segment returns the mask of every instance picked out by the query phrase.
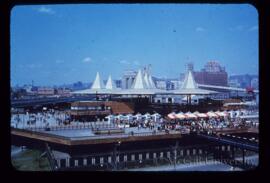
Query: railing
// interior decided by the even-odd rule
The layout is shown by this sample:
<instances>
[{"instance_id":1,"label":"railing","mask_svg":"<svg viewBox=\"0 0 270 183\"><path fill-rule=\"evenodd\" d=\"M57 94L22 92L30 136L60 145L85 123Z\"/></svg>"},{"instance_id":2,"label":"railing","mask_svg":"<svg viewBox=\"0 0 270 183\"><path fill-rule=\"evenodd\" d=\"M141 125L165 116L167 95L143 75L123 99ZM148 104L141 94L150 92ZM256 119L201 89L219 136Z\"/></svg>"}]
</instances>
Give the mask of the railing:
<instances>
[{"instance_id":1,"label":"railing","mask_svg":"<svg viewBox=\"0 0 270 183\"><path fill-rule=\"evenodd\" d=\"M31 127L25 128L23 129L34 131L46 131L47 128L49 131L66 130L73 130L90 129L108 129L117 128L117 125L115 124L95 124L89 123L91 124L75 125L71 125L55 126L51 126L45 127L47 126L39 127Z\"/></svg>"},{"instance_id":2,"label":"railing","mask_svg":"<svg viewBox=\"0 0 270 183\"><path fill-rule=\"evenodd\" d=\"M46 144L46 152L50 166L53 171L57 170L58 168L56 160L54 157L53 153L51 152L50 148L46 142L45 146Z\"/></svg>"},{"instance_id":3,"label":"railing","mask_svg":"<svg viewBox=\"0 0 270 183\"><path fill-rule=\"evenodd\" d=\"M152 133L154 132L148 132L128 134L108 134L99 135L87 136L71 137L67 137L63 136L44 132L40 131L33 131L25 129L15 129L18 131L30 133L29 132L32 134L35 134L47 137L54 137L59 139L68 140L75 140L92 139L100 139L117 138L127 138L137 136L135 137L144 136L150 136L165 135L169 133L164 132L158 132ZM182 134L179 132L172 132L168 134Z\"/></svg>"},{"instance_id":4,"label":"railing","mask_svg":"<svg viewBox=\"0 0 270 183\"><path fill-rule=\"evenodd\" d=\"M235 142L236 141L226 139L213 136L201 134L197 134L201 137L207 138L207 139L216 141L226 144L232 145L245 149L253 151L258 152L259 148L258 145L253 145L245 143Z\"/></svg>"}]
</instances>

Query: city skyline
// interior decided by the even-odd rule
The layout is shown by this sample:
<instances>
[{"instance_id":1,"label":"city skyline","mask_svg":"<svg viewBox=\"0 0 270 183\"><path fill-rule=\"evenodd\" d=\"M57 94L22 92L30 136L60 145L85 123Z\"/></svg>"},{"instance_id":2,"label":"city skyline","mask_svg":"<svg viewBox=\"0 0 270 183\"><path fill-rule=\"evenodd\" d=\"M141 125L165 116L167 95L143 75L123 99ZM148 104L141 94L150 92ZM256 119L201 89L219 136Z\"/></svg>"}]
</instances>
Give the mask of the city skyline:
<instances>
[{"instance_id":1,"label":"city skyline","mask_svg":"<svg viewBox=\"0 0 270 183\"><path fill-rule=\"evenodd\" d=\"M37 85L57 85L65 83L73 83L78 81L87 82L92 82L98 70L105 81L111 73L113 79L120 79L125 69L138 69L145 65L152 64L152 75L170 78L179 77L179 74L184 72L186 62L193 62L196 70L201 70L208 61L216 60L227 69L228 75L239 74L258 74L258 15L255 8L250 5L183 5L179 4L161 5L153 4L149 5L135 4L128 4L108 5L99 4L95 5L63 5L15 6L11 13L11 85L29 84L34 80Z\"/></svg>"}]
</instances>

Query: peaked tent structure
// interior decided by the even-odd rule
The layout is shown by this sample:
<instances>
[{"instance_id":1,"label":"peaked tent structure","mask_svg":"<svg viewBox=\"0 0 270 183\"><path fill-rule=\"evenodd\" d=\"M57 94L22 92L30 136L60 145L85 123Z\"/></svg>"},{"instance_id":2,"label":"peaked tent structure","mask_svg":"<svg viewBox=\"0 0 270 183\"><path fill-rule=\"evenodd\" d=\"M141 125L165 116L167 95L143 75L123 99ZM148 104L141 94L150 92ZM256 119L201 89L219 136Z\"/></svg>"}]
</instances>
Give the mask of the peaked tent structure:
<instances>
[{"instance_id":1,"label":"peaked tent structure","mask_svg":"<svg viewBox=\"0 0 270 183\"><path fill-rule=\"evenodd\" d=\"M187 71L189 72L186 74L184 82L182 86L182 89L198 89L197 83L196 83L192 73L191 71Z\"/></svg>"},{"instance_id":2,"label":"peaked tent structure","mask_svg":"<svg viewBox=\"0 0 270 183\"><path fill-rule=\"evenodd\" d=\"M111 77L111 75L110 75L107 81L105 88L109 90L117 89L116 88L116 86Z\"/></svg>"},{"instance_id":3,"label":"peaked tent structure","mask_svg":"<svg viewBox=\"0 0 270 183\"><path fill-rule=\"evenodd\" d=\"M105 89L105 87L103 81L102 81L100 76L99 73L100 72L97 72L96 77L93 84L92 85L91 89Z\"/></svg>"},{"instance_id":4,"label":"peaked tent structure","mask_svg":"<svg viewBox=\"0 0 270 183\"><path fill-rule=\"evenodd\" d=\"M148 74L146 73L144 74L144 78L147 88L150 89L151 87L150 82L148 76Z\"/></svg>"},{"instance_id":5,"label":"peaked tent structure","mask_svg":"<svg viewBox=\"0 0 270 183\"><path fill-rule=\"evenodd\" d=\"M103 81L100 76L98 71L96 75L96 76L91 88L89 89L83 90L72 92L74 94L110 94L111 92L111 90L105 88Z\"/></svg>"},{"instance_id":6,"label":"peaked tent structure","mask_svg":"<svg viewBox=\"0 0 270 183\"><path fill-rule=\"evenodd\" d=\"M134 82L132 87L130 88L135 89L146 89L148 88L146 83L142 75L142 73L140 69L137 74Z\"/></svg>"},{"instance_id":7,"label":"peaked tent structure","mask_svg":"<svg viewBox=\"0 0 270 183\"><path fill-rule=\"evenodd\" d=\"M152 89L156 89L156 87L151 75L148 75L149 82Z\"/></svg>"},{"instance_id":8,"label":"peaked tent structure","mask_svg":"<svg viewBox=\"0 0 270 183\"><path fill-rule=\"evenodd\" d=\"M201 90L198 86L198 85L195 80L191 71L189 70L186 75L184 80L182 88L178 90L174 90L173 93L175 94L192 95L207 95L219 93L214 91L202 89Z\"/></svg>"}]
</instances>

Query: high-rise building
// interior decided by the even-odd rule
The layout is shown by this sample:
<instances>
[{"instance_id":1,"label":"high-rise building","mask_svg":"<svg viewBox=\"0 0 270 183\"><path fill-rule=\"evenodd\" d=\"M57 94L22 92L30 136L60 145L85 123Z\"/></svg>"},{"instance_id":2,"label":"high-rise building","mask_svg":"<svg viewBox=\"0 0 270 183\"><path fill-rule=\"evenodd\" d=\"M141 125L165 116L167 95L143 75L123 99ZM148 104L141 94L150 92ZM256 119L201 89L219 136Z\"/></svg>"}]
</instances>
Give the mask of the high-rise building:
<instances>
[{"instance_id":1,"label":"high-rise building","mask_svg":"<svg viewBox=\"0 0 270 183\"><path fill-rule=\"evenodd\" d=\"M123 76L122 77L122 89L130 89L136 77L137 73L137 72L132 70L129 70L125 71Z\"/></svg>"},{"instance_id":2,"label":"high-rise building","mask_svg":"<svg viewBox=\"0 0 270 183\"><path fill-rule=\"evenodd\" d=\"M225 67L221 67L219 63L215 61L211 61L207 62L203 70L202 68L201 71L195 72L195 71L193 72L195 80L198 84L214 85L219 86L228 86L228 75L226 71L225 72Z\"/></svg>"},{"instance_id":3,"label":"high-rise building","mask_svg":"<svg viewBox=\"0 0 270 183\"><path fill-rule=\"evenodd\" d=\"M251 81L251 87L255 89L258 89L259 87L259 85L258 78L253 78Z\"/></svg>"}]
</instances>

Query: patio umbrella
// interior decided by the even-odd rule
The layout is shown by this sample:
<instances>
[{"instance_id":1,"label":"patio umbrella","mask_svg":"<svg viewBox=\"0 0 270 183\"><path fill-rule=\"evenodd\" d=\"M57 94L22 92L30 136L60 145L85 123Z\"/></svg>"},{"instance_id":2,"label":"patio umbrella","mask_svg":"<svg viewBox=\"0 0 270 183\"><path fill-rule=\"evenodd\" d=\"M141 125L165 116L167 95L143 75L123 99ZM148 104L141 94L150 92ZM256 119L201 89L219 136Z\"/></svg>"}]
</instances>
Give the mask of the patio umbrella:
<instances>
[{"instance_id":1,"label":"patio umbrella","mask_svg":"<svg viewBox=\"0 0 270 183\"><path fill-rule=\"evenodd\" d=\"M192 113L201 118L207 118L208 117L207 114L203 113L199 113L197 110L196 112Z\"/></svg>"},{"instance_id":2,"label":"patio umbrella","mask_svg":"<svg viewBox=\"0 0 270 183\"><path fill-rule=\"evenodd\" d=\"M184 113L180 112L175 115L176 117L177 118L183 120L181 119L186 119L187 117Z\"/></svg>"},{"instance_id":3,"label":"patio umbrella","mask_svg":"<svg viewBox=\"0 0 270 183\"><path fill-rule=\"evenodd\" d=\"M139 113L138 112L135 116L137 120L141 119L142 117L143 116Z\"/></svg>"},{"instance_id":4,"label":"patio umbrella","mask_svg":"<svg viewBox=\"0 0 270 183\"><path fill-rule=\"evenodd\" d=\"M153 117L155 122L157 121L157 119L161 117L161 115L157 113L155 113L150 116Z\"/></svg>"},{"instance_id":5,"label":"patio umbrella","mask_svg":"<svg viewBox=\"0 0 270 183\"><path fill-rule=\"evenodd\" d=\"M207 115L210 117L214 117L214 118L218 117L218 115L211 111L206 113L208 114Z\"/></svg>"},{"instance_id":6,"label":"patio umbrella","mask_svg":"<svg viewBox=\"0 0 270 183\"><path fill-rule=\"evenodd\" d=\"M145 117L147 119L151 118L151 115L148 113L144 114L143 117Z\"/></svg>"},{"instance_id":7,"label":"patio umbrella","mask_svg":"<svg viewBox=\"0 0 270 183\"><path fill-rule=\"evenodd\" d=\"M173 111L173 113L169 113L167 116L171 119L176 119L176 118L175 114L176 115Z\"/></svg>"},{"instance_id":8,"label":"patio umbrella","mask_svg":"<svg viewBox=\"0 0 270 183\"><path fill-rule=\"evenodd\" d=\"M194 119L198 117L194 114L190 112L188 112L184 114L186 115L184 116L187 116L187 118L192 119Z\"/></svg>"}]
</instances>

